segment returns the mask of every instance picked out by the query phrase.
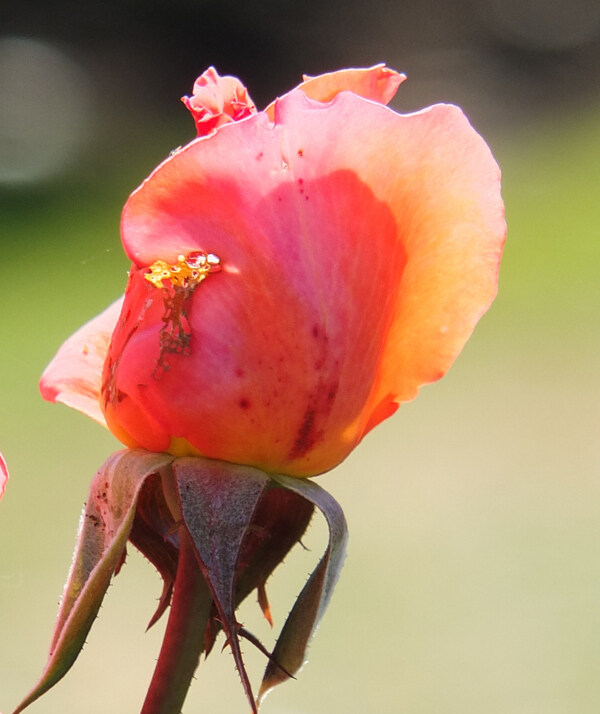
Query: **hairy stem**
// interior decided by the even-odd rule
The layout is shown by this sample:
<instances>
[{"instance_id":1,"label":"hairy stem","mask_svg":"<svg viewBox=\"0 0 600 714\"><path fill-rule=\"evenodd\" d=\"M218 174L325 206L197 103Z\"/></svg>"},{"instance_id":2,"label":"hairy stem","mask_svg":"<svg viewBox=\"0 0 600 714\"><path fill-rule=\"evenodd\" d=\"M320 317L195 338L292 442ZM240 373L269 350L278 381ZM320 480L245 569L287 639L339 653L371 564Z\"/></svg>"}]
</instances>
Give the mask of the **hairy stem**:
<instances>
[{"instance_id":1,"label":"hairy stem","mask_svg":"<svg viewBox=\"0 0 600 714\"><path fill-rule=\"evenodd\" d=\"M171 609L160 654L141 714L180 714L192 679L204 647L204 635L211 608L212 598L199 567L191 539L185 527L180 527L180 550Z\"/></svg>"}]
</instances>

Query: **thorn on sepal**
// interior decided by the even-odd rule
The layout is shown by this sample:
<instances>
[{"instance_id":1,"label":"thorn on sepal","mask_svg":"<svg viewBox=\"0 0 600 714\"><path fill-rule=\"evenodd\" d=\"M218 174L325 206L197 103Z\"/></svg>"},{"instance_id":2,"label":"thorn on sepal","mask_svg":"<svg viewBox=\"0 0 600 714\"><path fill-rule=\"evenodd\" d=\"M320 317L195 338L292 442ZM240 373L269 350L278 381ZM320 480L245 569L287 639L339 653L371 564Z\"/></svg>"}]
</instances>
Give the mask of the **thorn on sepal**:
<instances>
[{"instance_id":1,"label":"thorn on sepal","mask_svg":"<svg viewBox=\"0 0 600 714\"><path fill-rule=\"evenodd\" d=\"M262 611L263 615L271 627L272 628L274 623L273 622L272 614L266 590L265 584L263 583L257 587L257 595L258 603Z\"/></svg>"}]
</instances>

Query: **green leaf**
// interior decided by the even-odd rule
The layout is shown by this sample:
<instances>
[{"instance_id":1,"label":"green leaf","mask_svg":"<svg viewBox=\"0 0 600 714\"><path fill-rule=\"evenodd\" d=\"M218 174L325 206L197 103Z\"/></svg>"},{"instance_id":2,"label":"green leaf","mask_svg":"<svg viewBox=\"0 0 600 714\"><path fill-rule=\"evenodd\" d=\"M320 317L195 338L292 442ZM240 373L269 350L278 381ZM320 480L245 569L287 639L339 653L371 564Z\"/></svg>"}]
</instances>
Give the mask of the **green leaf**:
<instances>
[{"instance_id":1,"label":"green leaf","mask_svg":"<svg viewBox=\"0 0 600 714\"><path fill-rule=\"evenodd\" d=\"M45 669L37 684L16 709L14 714L21 712L62 678L76 660L98 611L113 574L123 562L127 540L131 530L141 486L149 475L159 473L171 463L174 457L166 454L156 454L140 450L127 450L111 455L92 480L89 497L81 518L78 539L70 572L66 583Z\"/></svg>"},{"instance_id":2,"label":"green leaf","mask_svg":"<svg viewBox=\"0 0 600 714\"><path fill-rule=\"evenodd\" d=\"M329 528L329 543L325 553L301 592L283 627L265 672L259 693L258 702L260 703L272 688L288 679L290 675L295 675L304 663L309 641L328 605L343 564L347 540L347 526L342 509L332 496L313 481L280 475L269 475L272 479L285 488L298 494L313 504L323 513Z\"/></svg>"}]
</instances>

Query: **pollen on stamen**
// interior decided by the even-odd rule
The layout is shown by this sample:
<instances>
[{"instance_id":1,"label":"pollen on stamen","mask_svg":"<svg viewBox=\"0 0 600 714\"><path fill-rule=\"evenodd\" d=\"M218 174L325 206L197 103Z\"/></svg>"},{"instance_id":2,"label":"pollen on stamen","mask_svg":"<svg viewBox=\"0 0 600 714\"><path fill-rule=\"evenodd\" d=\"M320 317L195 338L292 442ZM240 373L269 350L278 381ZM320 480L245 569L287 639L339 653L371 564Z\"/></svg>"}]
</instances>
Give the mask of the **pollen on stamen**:
<instances>
[{"instance_id":1,"label":"pollen on stamen","mask_svg":"<svg viewBox=\"0 0 600 714\"><path fill-rule=\"evenodd\" d=\"M160 290L164 287L164 281L168 281L173 287L188 288L194 288L206 278L209 273L221 271L221 262L219 257L212 253L207 254L201 251L193 251L187 255L179 254L175 264L170 264L162 260L158 260L148 267L148 271L144 276L146 280Z\"/></svg>"}]
</instances>

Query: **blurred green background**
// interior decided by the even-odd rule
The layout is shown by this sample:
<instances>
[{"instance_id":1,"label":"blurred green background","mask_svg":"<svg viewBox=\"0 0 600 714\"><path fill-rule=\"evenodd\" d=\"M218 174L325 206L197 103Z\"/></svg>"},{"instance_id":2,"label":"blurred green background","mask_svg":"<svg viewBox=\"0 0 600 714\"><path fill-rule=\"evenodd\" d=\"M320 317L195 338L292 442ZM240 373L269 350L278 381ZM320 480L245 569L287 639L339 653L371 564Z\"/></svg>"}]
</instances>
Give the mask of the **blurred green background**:
<instances>
[{"instance_id":1,"label":"blurred green background","mask_svg":"<svg viewBox=\"0 0 600 714\"><path fill-rule=\"evenodd\" d=\"M393 105L404 112L439 100L460 103L490 144L501 166L509 229L498 298L449 374L371 434L343 465L318 480L343 504L351 529L349 555L336 594L310 650L310 660L298 679L273 692L264 705L265 714L316 714L372 711L381 714L595 714L600 706L600 450L598 445L600 208L600 10L596 2L419 2L328 3L138 2L62 3L27 2L0 9L0 278L2 290L0 373L0 443L12 475L0 512L0 709L7 714L41 674L80 514L92 474L118 444L105 430L73 411L41 402L37 379L61 342L122 292L128 267L119 244L119 213L129 193L171 149L193 138L193 125L178 100L208 63L244 79L259 106L296 84L300 74L384 62L410 75ZM144 633L161 589L157 574L133 551L113 584L81 657L67 678L29 710L43 714L71 712L130 714L139 710L157 656L163 623ZM248 711L230 655L218 649L200 668L184 713ZM277 628L324 545L324 527L317 521L306 540L312 551L294 554L276 574L270 591ZM242 622L268 644L273 639L252 601L242 610ZM260 680L264 658L245 647L252 681Z\"/></svg>"}]
</instances>

